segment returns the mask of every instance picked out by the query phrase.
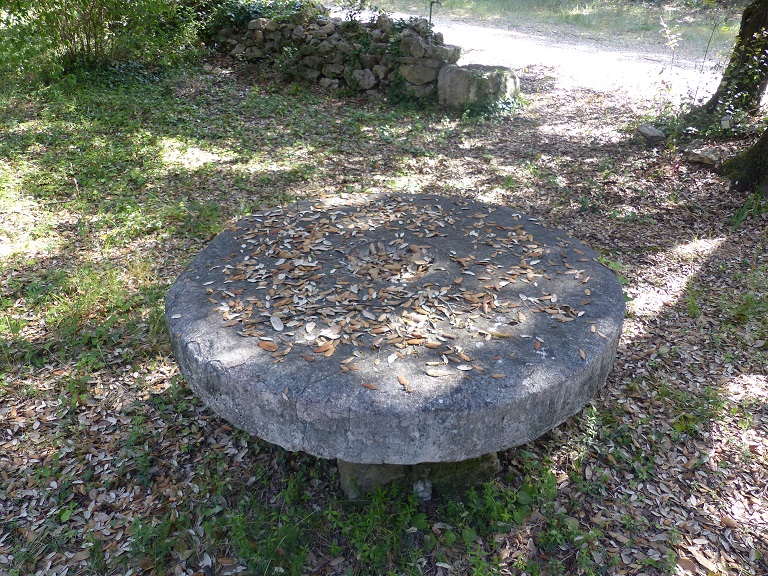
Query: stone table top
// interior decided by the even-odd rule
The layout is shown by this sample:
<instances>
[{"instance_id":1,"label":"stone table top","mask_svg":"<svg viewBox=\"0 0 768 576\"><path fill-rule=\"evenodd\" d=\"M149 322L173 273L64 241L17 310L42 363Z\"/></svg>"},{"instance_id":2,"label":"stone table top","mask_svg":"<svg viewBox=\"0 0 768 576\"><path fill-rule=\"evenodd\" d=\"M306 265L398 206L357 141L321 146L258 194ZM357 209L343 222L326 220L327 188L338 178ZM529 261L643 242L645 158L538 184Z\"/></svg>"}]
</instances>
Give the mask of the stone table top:
<instances>
[{"instance_id":1,"label":"stone table top","mask_svg":"<svg viewBox=\"0 0 768 576\"><path fill-rule=\"evenodd\" d=\"M218 414L250 433L289 449L357 463L409 464L464 460L531 441L579 411L605 380L612 367L625 310L623 292L614 272L599 263L597 253L563 231L551 229L509 208L449 197L407 194L395 196L359 196L304 202L251 215L220 234L200 253L171 289L166 300L166 318L176 358L190 387Z\"/></svg>"}]
</instances>

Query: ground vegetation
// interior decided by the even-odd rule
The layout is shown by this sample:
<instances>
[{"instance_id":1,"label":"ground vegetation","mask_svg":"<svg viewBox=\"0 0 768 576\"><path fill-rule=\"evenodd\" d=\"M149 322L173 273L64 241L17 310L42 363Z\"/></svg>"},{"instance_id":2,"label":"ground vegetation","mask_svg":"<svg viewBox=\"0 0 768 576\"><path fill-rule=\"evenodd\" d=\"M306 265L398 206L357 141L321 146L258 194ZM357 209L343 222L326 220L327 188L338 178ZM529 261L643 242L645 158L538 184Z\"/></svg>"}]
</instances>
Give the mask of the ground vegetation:
<instances>
[{"instance_id":1,"label":"ground vegetation","mask_svg":"<svg viewBox=\"0 0 768 576\"><path fill-rule=\"evenodd\" d=\"M271 72L211 53L196 64L163 68L139 63L77 69L47 83L3 83L0 92L0 574L27 575L428 574L764 574L768 569L768 270L766 200L746 191L728 191L729 180L685 159L678 147L649 147L633 131L648 115L648 103L630 93L558 87L555 69L533 66L519 71L526 105L511 114L467 119L437 109L407 108L331 95L301 84L276 83ZM584 410L537 441L501 453L502 470L493 480L469 492L424 502L398 487L378 491L362 506L342 496L334 463L287 451L247 436L210 412L189 391L171 353L164 324L164 294L189 261L229 222L269 206L328 195L374 192L430 192L506 204L587 241L623 281L629 309L614 369L605 386Z\"/></svg>"}]
</instances>

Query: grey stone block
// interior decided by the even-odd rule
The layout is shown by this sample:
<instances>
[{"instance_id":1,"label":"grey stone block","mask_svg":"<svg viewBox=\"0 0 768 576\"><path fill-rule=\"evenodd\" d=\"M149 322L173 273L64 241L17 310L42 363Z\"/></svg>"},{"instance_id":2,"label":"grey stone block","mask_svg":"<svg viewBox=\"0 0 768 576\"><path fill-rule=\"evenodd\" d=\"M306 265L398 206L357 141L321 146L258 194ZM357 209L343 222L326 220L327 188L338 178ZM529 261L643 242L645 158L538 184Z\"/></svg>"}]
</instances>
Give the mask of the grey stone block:
<instances>
[{"instance_id":1,"label":"grey stone block","mask_svg":"<svg viewBox=\"0 0 768 576\"><path fill-rule=\"evenodd\" d=\"M210 408L240 428L285 448L361 464L410 464L464 461L531 441L578 412L604 382L613 365L625 309L622 289L613 272L600 264L596 252L559 229L549 229L507 207L429 195L400 195L333 198L277 209L257 214L221 233L197 257L171 288L166 299L166 317L173 351L186 381ZM386 248L379 260L392 263L397 241L417 248L398 278L388 280L361 267L355 254L380 245ZM289 256L302 239L322 231L321 218L333 219L336 230L307 245L309 252ZM251 313L224 320L236 300L253 303ZM291 304L264 304L269 289L291 295ZM320 347L333 327L340 332L330 355ZM400 332L402 348L387 343ZM308 332L308 315L317 326ZM340 231L356 229L354 237ZM270 319L280 313L282 324Z\"/></svg>"},{"instance_id":2,"label":"grey stone block","mask_svg":"<svg viewBox=\"0 0 768 576\"><path fill-rule=\"evenodd\" d=\"M477 65L459 66L453 64L444 66L440 70L438 80L438 94L440 104L447 107L460 108L479 102L498 102L515 96L519 91L519 80L512 70L506 67Z\"/></svg>"}]
</instances>

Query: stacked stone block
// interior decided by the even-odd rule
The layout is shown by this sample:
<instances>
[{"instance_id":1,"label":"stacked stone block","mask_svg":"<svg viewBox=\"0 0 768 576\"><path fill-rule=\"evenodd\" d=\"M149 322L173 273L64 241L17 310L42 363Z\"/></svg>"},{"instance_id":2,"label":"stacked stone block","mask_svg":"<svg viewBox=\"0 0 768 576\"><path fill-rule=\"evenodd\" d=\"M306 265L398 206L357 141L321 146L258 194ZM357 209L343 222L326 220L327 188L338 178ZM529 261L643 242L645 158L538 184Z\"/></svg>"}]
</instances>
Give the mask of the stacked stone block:
<instances>
[{"instance_id":1,"label":"stacked stone block","mask_svg":"<svg viewBox=\"0 0 768 576\"><path fill-rule=\"evenodd\" d=\"M298 13L289 18L279 19L258 18L251 21L245 29L225 28L219 32L218 39L231 55L251 61L265 60L273 63L287 74L314 82L329 90L344 88L376 96L391 92L392 87L404 95L427 98L436 92L437 80L442 67L458 62L461 50L459 46L446 45L440 32L433 34L426 20L394 21L385 14L367 23L330 17L326 14L312 15Z\"/></svg>"}]
</instances>

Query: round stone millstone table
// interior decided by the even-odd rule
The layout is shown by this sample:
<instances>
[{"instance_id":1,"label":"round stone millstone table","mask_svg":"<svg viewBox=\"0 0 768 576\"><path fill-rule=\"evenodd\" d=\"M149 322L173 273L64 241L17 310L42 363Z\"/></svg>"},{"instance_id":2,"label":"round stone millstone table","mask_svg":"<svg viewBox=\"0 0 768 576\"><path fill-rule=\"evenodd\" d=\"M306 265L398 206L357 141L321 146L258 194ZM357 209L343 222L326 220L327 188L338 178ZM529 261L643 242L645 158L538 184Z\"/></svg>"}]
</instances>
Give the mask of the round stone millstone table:
<instances>
[{"instance_id":1,"label":"round stone millstone table","mask_svg":"<svg viewBox=\"0 0 768 576\"><path fill-rule=\"evenodd\" d=\"M166 318L176 359L190 387L219 415L251 434L288 449L362 465L408 465L469 460L531 441L579 411L605 380L613 365L625 310L623 292L614 272L599 263L597 253L563 231L550 229L510 208L448 197L406 194L397 196L355 196L320 200L266 211L250 216L220 234L202 251L171 288L166 300Z\"/></svg>"}]
</instances>

